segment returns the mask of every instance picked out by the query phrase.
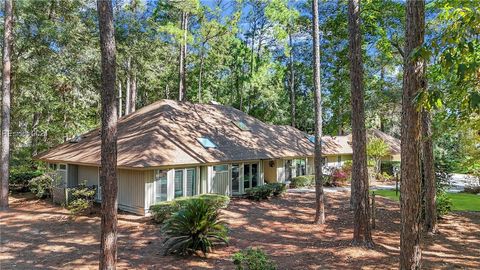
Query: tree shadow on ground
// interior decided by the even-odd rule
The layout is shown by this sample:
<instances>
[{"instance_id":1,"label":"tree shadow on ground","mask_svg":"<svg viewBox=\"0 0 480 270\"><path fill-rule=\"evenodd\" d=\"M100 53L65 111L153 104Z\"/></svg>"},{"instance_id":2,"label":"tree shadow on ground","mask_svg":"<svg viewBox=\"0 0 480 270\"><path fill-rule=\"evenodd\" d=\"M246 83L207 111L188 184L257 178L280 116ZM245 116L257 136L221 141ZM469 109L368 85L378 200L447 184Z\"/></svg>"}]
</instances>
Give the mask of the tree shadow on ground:
<instances>
[{"instance_id":1,"label":"tree shadow on ground","mask_svg":"<svg viewBox=\"0 0 480 270\"><path fill-rule=\"evenodd\" d=\"M118 256L119 268L176 269L235 269L230 257L237 251L249 247L260 247L266 251L278 265L280 269L303 269L336 268L345 269L374 268L389 269L398 267L400 219L398 203L379 197L377 201L377 227L373 232L373 237L376 244L373 250L350 246L353 231L352 212L349 208L349 194L339 192L326 195L326 225L316 225L312 223L314 216L314 193L306 193L300 194L288 193L283 197L259 202L240 199L233 199L229 207L223 211L223 217L228 224L230 231L230 246L218 248L206 258L196 256L187 258L161 255L163 238L159 226L145 218L125 213L119 213ZM0 255L2 269L29 269L98 268L98 260L100 221L99 213L89 216L83 216L73 220L69 218L68 211L43 200L13 198L11 211L0 214L1 238L2 253ZM439 233L434 236L426 236L424 240L423 265L427 268L480 268L478 253L480 249L480 213L457 213L446 217L439 225Z\"/></svg>"}]
</instances>

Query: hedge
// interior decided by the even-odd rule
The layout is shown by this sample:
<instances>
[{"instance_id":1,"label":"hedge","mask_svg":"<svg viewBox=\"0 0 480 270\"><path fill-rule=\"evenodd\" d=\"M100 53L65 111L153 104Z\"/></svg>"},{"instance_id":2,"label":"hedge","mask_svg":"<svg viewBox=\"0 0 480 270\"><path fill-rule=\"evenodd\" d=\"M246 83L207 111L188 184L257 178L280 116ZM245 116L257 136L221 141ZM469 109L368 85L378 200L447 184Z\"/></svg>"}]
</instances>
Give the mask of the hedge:
<instances>
[{"instance_id":1,"label":"hedge","mask_svg":"<svg viewBox=\"0 0 480 270\"><path fill-rule=\"evenodd\" d=\"M190 201L201 200L207 204L217 209L226 208L230 202L230 198L227 196L215 194L204 194L190 197L184 197L169 201L162 202L151 206L150 211L152 215L153 220L158 223L163 223L167 219L173 214L178 211L183 207Z\"/></svg>"},{"instance_id":2,"label":"hedge","mask_svg":"<svg viewBox=\"0 0 480 270\"><path fill-rule=\"evenodd\" d=\"M296 188L312 186L315 184L315 176L313 175L307 175L305 176L299 176L292 178L291 182L290 183L290 188Z\"/></svg>"},{"instance_id":3,"label":"hedge","mask_svg":"<svg viewBox=\"0 0 480 270\"><path fill-rule=\"evenodd\" d=\"M245 190L246 196L247 198L255 200L260 200L267 199L273 196L279 196L285 192L286 190L286 185L282 183L271 183L251 188Z\"/></svg>"}]
</instances>

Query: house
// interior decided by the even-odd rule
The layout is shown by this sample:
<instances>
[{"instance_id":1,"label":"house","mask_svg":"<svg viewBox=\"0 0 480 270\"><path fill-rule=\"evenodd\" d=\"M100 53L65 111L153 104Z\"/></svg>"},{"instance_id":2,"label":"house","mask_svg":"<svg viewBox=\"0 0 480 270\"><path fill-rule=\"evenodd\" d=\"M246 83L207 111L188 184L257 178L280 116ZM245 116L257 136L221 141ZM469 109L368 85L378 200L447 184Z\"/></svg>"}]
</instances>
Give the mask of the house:
<instances>
[{"instance_id":1,"label":"house","mask_svg":"<svg viewBox=\"0 0 480 270\"><path fill-rule=\"evenodd\" d=\"M216 104L195 104L170 100L161 100L120 119L118 123L118 204L120 209L144 215L152 204L180 197L206 193L216 193L230 195L243 194L247 188L261 185L265 182L284 182L292 177L313 172L313 145L304 133L292 127L269 125L234 108ZM100 149L101 145L100 130L96 129L38 155L37 159L47 162L52 168L58 172L65 187L73 187L85 181L89 185L99 186ZM101 199L101 188L98 188L97 201Z\"/></svg>"},{"instance_id":2,"label":"house","mask_svg":"<svg viewBox=\"0 0 480 270\"><path fill-rule=\"evenodd\" d=\"M323 164L327 167L331 168L340 167L345 163L343 162L352 160L353 151L352 146L352 136L350 133L349 135L339 136L323 136L322 139L323 144L322 150L322 154L324 158ZM367 141L369 137L370 138L375 137L382 139L387 145L389 149L389 154L382 158L382 161L400 161L400 155L401 147L400 140L389 135L379 130L375 129L370 129L367 133Z\"/></svg>"},{"instance_id":3,"label":"house","mask_svg":"<svg viewBox=\"0 0 480 270\"><path fill-rule=\"evenodd\" d=\"M229 195L241 195L248 188L272 182L288 182L292 177L314 173L314 146L309 135L291 126L269 125L234 108L217 104L197 104L167 100L161 100L119 119L118 126L117 158L118 172L118 203L119 209L143 215L147 213L152 204L177 198L206 193L215 193ZM84 182L90 186L97 186L97 201L101 199L99 176L101 137L99 128L87 133L38 155L37 159L47 162L60 176L61 187L73 187ZM352 153L348 137L324 137L324 149L326 164L335 162L340 166L342 161L351 159Z\"/></svg>"}]
</instances>

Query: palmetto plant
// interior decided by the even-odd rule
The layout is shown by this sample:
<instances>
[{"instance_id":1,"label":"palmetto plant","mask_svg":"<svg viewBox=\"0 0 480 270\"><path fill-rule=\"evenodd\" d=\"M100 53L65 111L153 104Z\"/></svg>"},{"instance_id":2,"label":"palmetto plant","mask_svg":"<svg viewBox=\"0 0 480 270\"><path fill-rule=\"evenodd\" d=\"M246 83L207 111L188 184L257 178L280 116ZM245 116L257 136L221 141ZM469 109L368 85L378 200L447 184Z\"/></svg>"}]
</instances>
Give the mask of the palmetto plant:
<instances>
[{"instance_id":1,"label":"palmetto plant","mask_svg":"<svg viewBox=\"0 0 480 270\"><path fill-rule=\"evenodd\" d=\"M225 225L219 218L219 213L218 209L209 205L200 199L196 199L190 201L181 209L170 217L163 226L163 230L167 237L164 243L164 255L172 253L183 255L188 255L200 250L205 254L211 251L214 246L220 244L228 244L227 229Z\"/></svg>"}]
</instances>

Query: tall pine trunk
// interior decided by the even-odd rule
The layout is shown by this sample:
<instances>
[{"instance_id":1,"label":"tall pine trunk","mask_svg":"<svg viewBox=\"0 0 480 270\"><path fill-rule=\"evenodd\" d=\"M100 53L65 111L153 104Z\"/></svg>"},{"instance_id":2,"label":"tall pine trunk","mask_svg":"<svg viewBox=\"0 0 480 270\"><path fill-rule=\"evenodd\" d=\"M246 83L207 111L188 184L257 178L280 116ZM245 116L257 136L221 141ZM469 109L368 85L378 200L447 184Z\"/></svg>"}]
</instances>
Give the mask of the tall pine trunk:
<instances>
[{"instance_id":1,"label":"tall pine trunk","mask_svg":"<svg viewBox=\"0 0 480 270\"><path fill-rule=\"evenodd\" d=\"M181 28L183 32L183 37L181 42L180 43L179 67L179 101L183 101L186 100L186 70L185 72L186 64L187 42L188 17L188 15L186 12L182 12L181 19Z\"/></svg>"},{"instance_id":2,"label":"tall pine trunk","mask_svg":"<svg viewBox=\"0 0 480 270\"><path fill-rule=\"evenodd\" d=\"M115 82L116 78L115 59L115 45L114 30L112 10L112 4L110 0L98 0L97 3L99 22L101 53L101 70L102 88L101 95L102 105L101 148L101 161L100 178L102 203L101 204L101 243L99 269L116 269L117 245L117 194L118 190L117 183L117 104L115 96Z\"/></svg>"},{"instance_id":3,"label":"tall pine trunk","mask_svg":"<svg viewBox=\"0 0 480 270\"><path fill-rule=\"evenodd\" d=\"M0 174L1 181L0 210L4 210L8 209L9 179L10 145L10 108L11 96L10 98L11 90L11 56L13 41L13 4L12 0L5 0L4 4L4 39L3 54L2 87L2 114L1 133Z\"/></svg>"},{"instance_id":4,"label":"tall pine trunk","mask_svg":"<svg viewBox=\"0 0 480 270\"><path fill-rule=\"evenodd\" d=\"M348 0L349 46L350 72L351 93L352 120L352 143L353 153L352 176L352 191L354 215L354 227L353 244L373 247L373 242L371 234L369 207L369 183L367 166L366 136L364 102L363 75L363 68L361 44L360 19L360 8L359 4L360 0Z\"/></svg>"},{"instance_id":5,"label":"tall pine trunk","mask_svg":"<svg viewBox=\"0 0 480 270\"><path fill-rule=\"evenodd\" d=\"M130 82L130 113L131 113L135 112L136 108L137 94L137 78L135 73L132 73L132 76Z\"/></svg>"},{"instance_id":6,"label":"tall pine trunk","mask_svg":"<svg viewBox=\"0 0 480 270\"><path fill-rule=\"evenodd\" d=\"M290 72L290 97L291 121L291 125L292 127L296 127L296 105L295 84L295 78L294 67L293 54L294 50L293 46L292 35L293 34L289 33L289 43L290 49L291 49L289 58Z\"/></svg>"},{"instance_id":7,"label":"tall pine trunk","mask_svg":"<svg viewBox=\"0 0 480 270\"><path fill-rule=\"evenodd\" d=\"M122 117L123 98L122 95L123 95L122 90L122 83L120 79L118 82L118 114L119 118Z\"/></svg>"},{"instance_id":8,"label":"tall pine trunk","mask_svg":"<svg viewBox=\"0 0 480 270\"><path fill-rule=\"evenodd\" d=\"M425 202L425 213L424 228L427 233L435 233L437 228L436 227L437 216L436 209L436 194L435 171L434 166L433 145L432 141L431 120L430 112L423 110L422 113L422 140L423 168L424 172Z\"/></svg>"},{"instance_id":9,"label":"tall pine trunk","mask_svg":"<svg viewBox=\"0 0 480 270\"><path fill-rule=\"evenodd\" d=\"M127 61L126 80L126 94L125 111L125 115L126 115L130 114L131 110L130 105L131 107L131 57L129 57Z\"/></svg>"},{"instance_id":10,"label":"tall pine trunk","mask_svg":"<svg viewBox=\"0 0 480 270\"><path fill-rule=\"evenodd\" d=\"M314 85L315 107L315 154L314 160L315 174L316 206L316 213L314 223L319 224L325 224L324 201L323 181L322 168L322 151L321 147L322 129L322 111L321 96L320 73L320 54L319 29L318 6L318 0L313 0L312 6L313 20L313 52L314 62L313 60L314 68Z\"/></svg>"},{"instance_id":11,"label":"tall pine trunk","mask_svg":"<svg viewBox=\"0 0 480 270\"><path fill-rule=\"evenodd\" d=\"M425 65L423 60L411 57L412 52L419 47L423 45L425 29L425 4L424 0L407 0L406 7L406 36L403 81L401 141L401 234L400 269L420 269L421 265L421 248L420 244L421 230L421 179L420 156L421 142L420 138L421 120L420 113L415 103L415 98L420 91L424 90L425 86Z\"/></svg>"}]
</instances>

